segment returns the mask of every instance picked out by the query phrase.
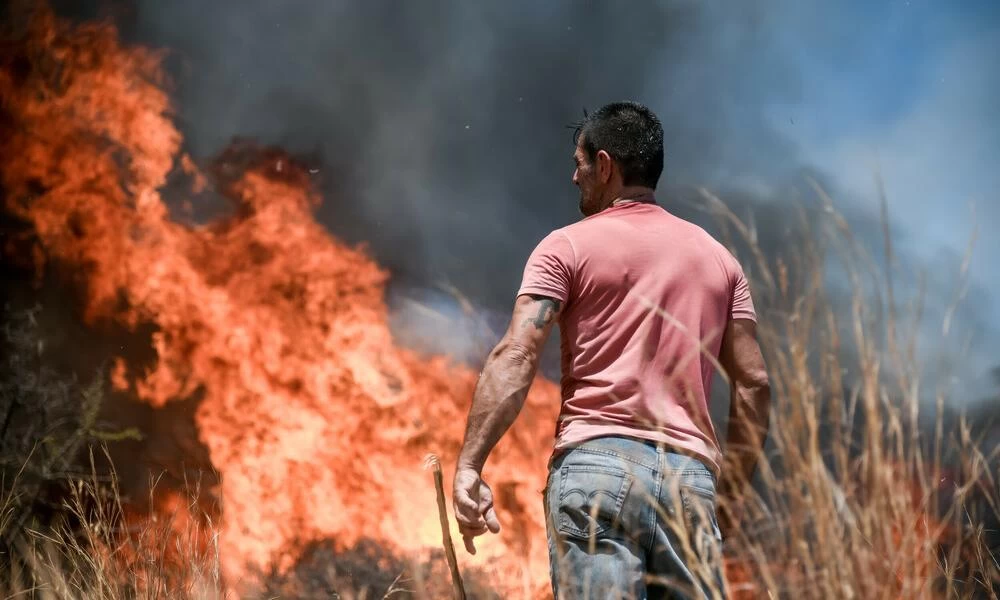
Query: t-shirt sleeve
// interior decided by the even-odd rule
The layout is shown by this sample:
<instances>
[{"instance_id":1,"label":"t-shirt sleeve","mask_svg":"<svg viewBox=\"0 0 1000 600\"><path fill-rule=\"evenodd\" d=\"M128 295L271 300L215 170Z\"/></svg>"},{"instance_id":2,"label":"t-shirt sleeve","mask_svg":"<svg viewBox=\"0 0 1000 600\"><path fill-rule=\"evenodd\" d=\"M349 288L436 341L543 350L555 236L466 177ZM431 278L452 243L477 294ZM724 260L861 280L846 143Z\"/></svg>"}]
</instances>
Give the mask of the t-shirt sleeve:
<instances>
[{"instance_id":1,"label":"t-shirt sleeve","mask_svg":"<svg viewBox=\"0 0 1000 600\"><path fill-rule=\"evenodd\" d=\"M535 294L551 297L564 303L568 301L575 265L575 253L569 238L559 230L547 235L534 249L527 261L518 295L527 294Z\"/></svg>"},{"instance_id":2,"label":"t-shirt sleeve","mask_svg":"<svg viewBox=\"0 0 1000 600\"><path fill-rule=\"evenodd\" d=\"M757 322L757 317L751 294L749 284L743 270L735 258L731 261L734 266L733 282L734 280L730 312L731 319L747 319Z\"/></svg>"}]
</instances>

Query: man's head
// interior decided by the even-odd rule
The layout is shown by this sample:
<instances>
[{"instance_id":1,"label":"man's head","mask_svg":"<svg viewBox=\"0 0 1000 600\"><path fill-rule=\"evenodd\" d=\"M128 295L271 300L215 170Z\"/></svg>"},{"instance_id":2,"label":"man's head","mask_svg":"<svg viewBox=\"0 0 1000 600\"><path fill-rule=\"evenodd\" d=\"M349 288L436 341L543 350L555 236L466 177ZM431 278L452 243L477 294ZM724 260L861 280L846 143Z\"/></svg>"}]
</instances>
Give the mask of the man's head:
<instances>
[{"instance_id":1,"label":"man's head","mask_svg":"<svg viewBox=\"0 0 1000 600\"><path fill-rule=\"evenodd\" d=\"M586 217L607 208L626 188L644 188L655 189L663 168L663 131L660 121L650 109L636 102L616 102L604 106L588 116L577 125L575 139L577 147L574 156L576 164L573 181L580 189L580 210Z\"/></svg>"}]
</instances>

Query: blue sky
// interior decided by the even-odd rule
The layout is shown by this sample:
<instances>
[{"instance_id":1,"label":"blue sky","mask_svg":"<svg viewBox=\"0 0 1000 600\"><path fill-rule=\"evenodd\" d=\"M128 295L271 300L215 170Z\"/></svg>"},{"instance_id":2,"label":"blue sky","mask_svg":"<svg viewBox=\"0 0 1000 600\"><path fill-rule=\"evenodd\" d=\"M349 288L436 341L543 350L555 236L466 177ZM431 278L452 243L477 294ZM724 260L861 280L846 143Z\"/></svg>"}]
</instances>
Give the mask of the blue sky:
<instances>
[{"instance_id":1,"label":"blue sky","mask_svg":"<svg viewBox=\"0 0 1000 600\"><path fill-rule=\"evenodd\" d=\"M788 2L785 10L775 11L770 16L777 51L794 58L804 79L800 118L796 120L807 137L819 138L855 133L897 118L915 105L925 92L938 57L970 38L996 35L1000 26L1000 4L993 0L961 0L954 2L923 0L899 0L870 2L848 0L834 3ZM976 61L980 68L987 69L991 61L984 55ZM999 66L995 55L992 59L994 69Z\"/></svg>"},{"instance_id":2,"label":"blue sky","mask_svg":"<svg viewBox=\"0 0 1000 600\"><path fill-rule=\"evenodd\" d=\"M969 273L973 289L966 301L979 316L964 323L983 330L966 332L985 349L994 348L1000 314L1000 239L993 228L1000 214L1000 1L954 2L919 0L868 3L855 0L843 3L790 3L787 11L774 11L770 30L776 35L775 50L793 56L801 78L798 98L768 106L767 113L776 128L799 146L806 161L831 174L844 193L837 200L878 215L874 178L876 170L884 177L895 240L899 249L929 273L928 285L954 286L960 262L974 232L979 229ZM970 360L982 368L998 359L987 352L970 352ZM931 324L928 334L941 336L939 324ZM952 332L956 344L964 343L963 332Z\"/></svg>"}]
</instances>

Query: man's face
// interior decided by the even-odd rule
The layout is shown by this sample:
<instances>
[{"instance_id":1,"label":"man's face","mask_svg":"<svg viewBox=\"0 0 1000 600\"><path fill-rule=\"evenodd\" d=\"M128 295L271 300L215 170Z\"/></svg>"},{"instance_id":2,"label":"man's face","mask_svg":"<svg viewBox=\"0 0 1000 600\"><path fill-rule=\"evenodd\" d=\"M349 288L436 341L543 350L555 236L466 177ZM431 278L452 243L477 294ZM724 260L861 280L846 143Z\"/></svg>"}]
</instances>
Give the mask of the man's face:
<instances>
[{"instance_id":1,"label":"man's face","mask_svg":"<svg viewBox=\"0 0 1000 600\"><path fill-rule=\"evenodd\" d=\"M574 153L576 167L572 181L580 189L579 209L584 216L596 214L599 210L600 197L596 165L589 159L584 149L578 144Z\"/></svg>"}]
</instances>

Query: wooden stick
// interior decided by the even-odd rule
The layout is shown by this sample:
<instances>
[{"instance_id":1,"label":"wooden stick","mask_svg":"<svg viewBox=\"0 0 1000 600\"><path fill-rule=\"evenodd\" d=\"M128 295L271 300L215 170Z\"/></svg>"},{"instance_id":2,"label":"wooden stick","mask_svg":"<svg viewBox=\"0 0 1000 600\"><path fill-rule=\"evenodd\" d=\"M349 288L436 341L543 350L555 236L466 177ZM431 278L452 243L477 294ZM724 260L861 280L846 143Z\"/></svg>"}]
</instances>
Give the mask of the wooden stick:
<instances>
[{"instance_id":1,"label":"wooden stick","mask_svg":"<svg viewBox=\"0 0 1000 600\"><path fill-rule=\"evenodd\" d=\"M451 538L444 489L442 469L438 457L431 453L425 460L425 468L430 467L433 471L434 480L436 489L438 510L443 539L443 543L451 575L454 600L466 600L466 596L463 583L457 562L456 552Z\"/></svg>"}]
</instances>

